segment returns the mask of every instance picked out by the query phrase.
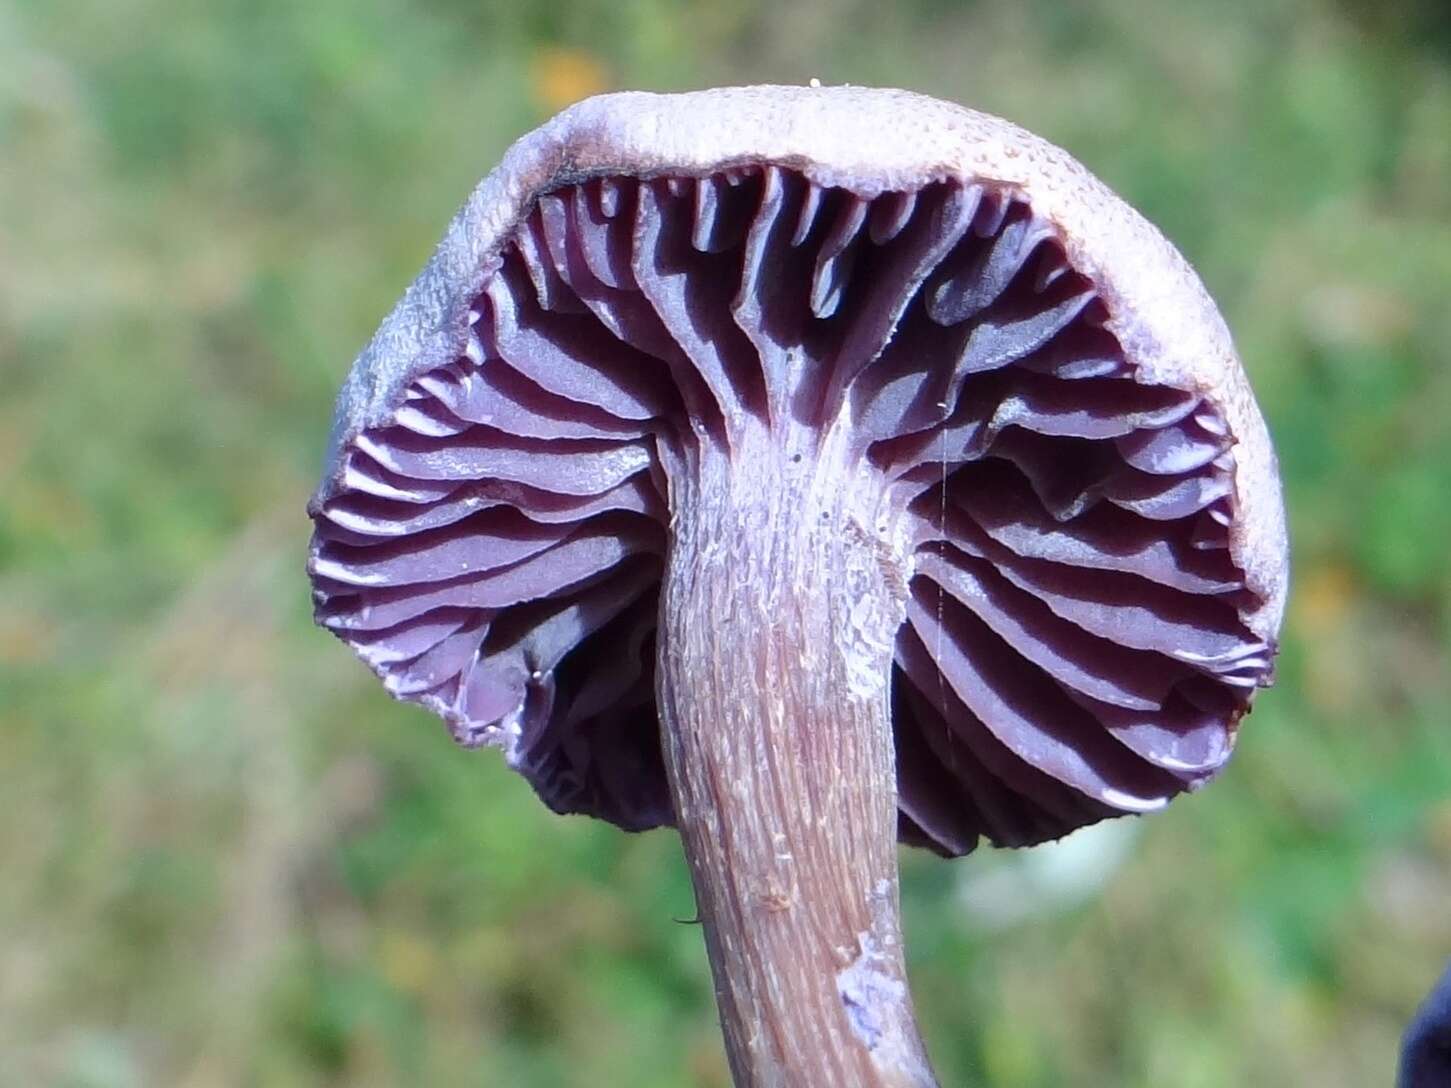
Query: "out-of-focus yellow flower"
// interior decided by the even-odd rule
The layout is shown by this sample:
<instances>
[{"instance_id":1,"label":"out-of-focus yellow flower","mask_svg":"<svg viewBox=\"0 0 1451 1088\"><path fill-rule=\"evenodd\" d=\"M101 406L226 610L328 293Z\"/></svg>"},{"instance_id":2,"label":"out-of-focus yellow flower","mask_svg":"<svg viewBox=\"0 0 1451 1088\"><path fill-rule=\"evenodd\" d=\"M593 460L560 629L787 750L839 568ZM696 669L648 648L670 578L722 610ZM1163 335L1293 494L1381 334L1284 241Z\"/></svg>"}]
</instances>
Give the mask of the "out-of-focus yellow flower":
<instances>
[{"instance_id":1,"label":"out-of-focus yellow flower","mask_svg":"<svg viewBox=\"0 0 1451 1088\"><path fill-rule=\"evenodd\" d=\"M574 102L606 90L610 86L609 73L601 61L583 50L565 47L546 47L536 52L531 62L531 83L535 97L549 112L555 112Z\"/></svg>"},{"instance_id":2,"label":"out-of-focus yellow flower","mask_svg":"<svg viewBox=\"0 0 1451 1088\"><path fill-rule=\"evenodd\" d=\"M1318 711L1329 713L1343 711L1350 703L1355 692L1363 686L1365 663L1349 627L1358 591L1353 573L1345 564L1332 562L1313 566L1299 578L1292 595L1290 623L1307 647L1306 674L1306 697Z\"/></svg>"},{"instance_id":3,"label":"out-of-focus yellow flower","mask_svg":"<svg viewBox=\"0 0 1451 1088\"><path fill-rule=\"evenodd\" d=\"M433 945L411 933L391 929L382 935L377 956L382 973L393 986L400 990L417 995L423 995L439 972L439 958Z\"/></svg>"},{"instance_id":4,"label":"out-of-focus yellow flower","mask_svg":"<svg viewBox=\"0 0 1451 1088\"><path fill-rule=\"evenodd\" d=\"M1292 595L1291 619L1300 630L1318 635L1338 630L1345 622L1356 592L1353 575L1346 565L1338 563L1327 563L1313 567L1299 578Z\"/></svg>"}]
</instances>

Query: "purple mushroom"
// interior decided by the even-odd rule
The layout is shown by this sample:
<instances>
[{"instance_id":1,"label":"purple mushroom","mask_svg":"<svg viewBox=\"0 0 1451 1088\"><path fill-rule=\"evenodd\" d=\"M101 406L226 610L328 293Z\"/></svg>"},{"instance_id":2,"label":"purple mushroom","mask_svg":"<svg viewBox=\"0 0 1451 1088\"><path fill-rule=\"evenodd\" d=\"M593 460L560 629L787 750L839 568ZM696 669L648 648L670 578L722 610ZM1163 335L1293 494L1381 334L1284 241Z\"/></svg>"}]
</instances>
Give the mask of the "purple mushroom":
<instances>
[{"instance_id":1,"label":"purple mushroom","mask_svg":"<svg viewBox=\"0 0 1451 1088\"><path fill-rule=\"evenodd\" d=\"M1448 964L1441 977L1418 1009L1403 1036L1396 1088L1448 1088L1451 1084L1451 964Z\"/></svg>"},{"instance_id":2,"label":"purple mushroom","mask_svg":"<svg viewBox=\"0 0 1451 1088\"><path fill-rule=\"evenodd\" d=\"M313 503L312 575L318 621L353 647L393 694L435 710L462 744L495 746L555 812L592 814L629 830L678 826L695 882L732 1070L739 1085L933 1085L906 988L899 923L896 840L958 857L979 844L1037 844L1115 814L1153 812L1222 769L1256 689L1268 682L1284 602L1287 546L1273 449L1223 322L1191 269L1162 236L1062 151L996 118L900 91L758 86L681 95L615 94L580 103L516 144L460 210L431 261L358 359L341 393L325 476Z\"/></svg>"}]
</instances>

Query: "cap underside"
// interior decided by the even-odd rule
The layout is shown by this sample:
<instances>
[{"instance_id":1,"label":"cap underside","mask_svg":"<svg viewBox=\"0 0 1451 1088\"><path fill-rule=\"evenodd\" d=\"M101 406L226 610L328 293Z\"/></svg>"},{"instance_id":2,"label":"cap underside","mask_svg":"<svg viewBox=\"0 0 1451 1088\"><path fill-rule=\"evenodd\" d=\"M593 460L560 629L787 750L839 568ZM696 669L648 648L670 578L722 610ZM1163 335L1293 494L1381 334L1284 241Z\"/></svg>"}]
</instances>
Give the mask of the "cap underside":
<instances>
[{"instance_id":1,"label":"cap underside","mask_svg":"<svg viewBox=\"0 0 1451 1088\"><path fill-rule=\"evenodd\" d=\"M542 194L517 227L472 309L466 352L411 382L387 424L361 431L343 451L340 484L316 510L311 571L319 621L349 643L397 696L429 705L465 744L496 744L554 810L592 814L633 830L673 822L653 702L657 589L668 546L667 470L701 442L728 447L744 427L784 431L849 425L855 459L880 474L915 548L906 622L898 633L893 696L903 840L960 855L983 837L1013 846L1046 840L1108 815L1151 810L1216 773L1231 753L1235 724L1271 668L1272 649L1242 622L1259 604L1230 554L1235 455L1224 413L1197 393L1144 382L1106 325L1109 315L1092 282L1071 268L1056 230L1009 187L948 181L868 197L816 184L789 168L762 164L699 177L595 178Z\"/></svg>"}]
</instances>

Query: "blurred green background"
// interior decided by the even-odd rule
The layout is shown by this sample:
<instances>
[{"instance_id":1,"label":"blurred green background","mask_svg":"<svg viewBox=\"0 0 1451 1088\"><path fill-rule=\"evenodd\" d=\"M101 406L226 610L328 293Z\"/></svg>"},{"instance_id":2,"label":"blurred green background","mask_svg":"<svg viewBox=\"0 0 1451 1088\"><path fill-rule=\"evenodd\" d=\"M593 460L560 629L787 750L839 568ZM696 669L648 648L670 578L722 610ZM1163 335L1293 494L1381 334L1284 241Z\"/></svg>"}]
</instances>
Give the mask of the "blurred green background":
<instances>
[{"instance_id":1,"label":"blurred green background","mask_svg":"<svg viewBox=\"0 0 1451 1088\"><path fill-rule=\"evenodd\" d=\"M0 1086L727 1085L703 949L677 840L551 817L494 753L464 754L424 712L392 703L364 668L309 621L303 504L316 476L335 390L352 356L427 256L449 215L511 140L575 98L613 87L677 88L768 79L904 85L1003 114L1066 146L1165 229L1197 265L1226 311L1279 444L1292 522L1297 576L1277 687L1262 697L1223 779L1102 849L1103 888L1062 906L1028 891L1023 918L978 916L970 883L1003 863L985 853L954 864L905 856L904 887L914 987L944 1085L1036 1086L1388 1085L1399 1030L1451 947L1451 24L1441 0L1080 0L800 0L426 0L0 0Z\"/></svg>"}]
</instances>

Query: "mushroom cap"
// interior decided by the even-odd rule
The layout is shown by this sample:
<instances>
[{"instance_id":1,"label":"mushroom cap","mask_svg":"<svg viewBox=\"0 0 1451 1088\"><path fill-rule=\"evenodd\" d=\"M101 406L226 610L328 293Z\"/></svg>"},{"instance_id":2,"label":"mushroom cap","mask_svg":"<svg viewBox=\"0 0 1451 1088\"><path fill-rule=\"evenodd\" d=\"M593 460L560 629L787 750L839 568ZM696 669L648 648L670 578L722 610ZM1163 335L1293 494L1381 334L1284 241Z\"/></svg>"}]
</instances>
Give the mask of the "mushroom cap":
<instances>
[{"instance_id":1,"label":"mushroom cap","mask_svg":"<svg viewBox=\"0 0 1451 1088\"><path fill-rule=\"evenodd\" d=\"M983 836L1003 845L1043 841L1110 814L1153 809L1220 770L1256 687L1268 683L1288 576L1284 514L1273 448L1224 323L1193 270L1161 234L1063 151L1001 119L908 92L859 88L740 87L677 95L622 93L584 100L515 144L459 211L430 261L356 361L339 397L324 477L309 509L316 526L310 565L319 621L352 645L396 694L437 710L462 742L496 744L556 811L588 812L633 830L673 822L657 736L652 679L656 589L668 542L668 464L778 412L805 383L814 391L804 425L855 427L857 455L903 513L912 581L893 674L903 840L959 855ZM792 348L805 353L807 374L790 373Z\"/></svg>"},{"instance_id":2,"label":"mushroom cap","mask_svg":"<svg viewBox=\"0 0 1451 1088\"><path fill-rule=\"evenodd\" d=\"M1451 1081L1451 962L1420 1006L1403 1034L1397 1082L1397 1088L1435 1088Z\"/></svg>"}]
</instances>

